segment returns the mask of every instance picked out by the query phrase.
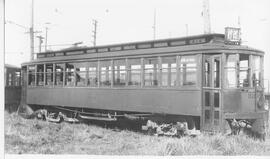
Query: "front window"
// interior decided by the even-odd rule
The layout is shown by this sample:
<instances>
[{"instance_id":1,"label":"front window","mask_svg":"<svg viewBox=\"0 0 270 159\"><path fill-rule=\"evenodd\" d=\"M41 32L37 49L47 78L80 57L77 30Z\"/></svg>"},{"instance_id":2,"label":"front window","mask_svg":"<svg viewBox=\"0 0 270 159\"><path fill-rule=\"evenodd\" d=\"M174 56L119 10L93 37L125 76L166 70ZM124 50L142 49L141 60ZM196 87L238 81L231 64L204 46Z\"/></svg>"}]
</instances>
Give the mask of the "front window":
<instances>
[{"instance_id":1,"label":"front window","mask_svg":"<svg viewBox=\"0 0 270 159\"><path fill-rule=\"evenodd\" d=\"M236 88L237 86L237 57L239 57L235 54L229 54L227 55L226 56L226 61L225 70L227 74L226 79L227 86L230 88Z\"/></svg>"},{"instance_id":2,"label":"front window","mask_svg":"<svg viewBox=\"0 0 270 159\"><path fill-rule=\"evenodd\" d=\"M260 56L253 56L253 73L252 78L253 82L253 86L258 86L259 83L260 85L261 77L261 60Z\"/></svg>"},{"instance_id":3,"label":"front window","mask_svg":"<svg viewBox=\"0 0 270 159\"><path fill-rule=\"evenodd\" d=\"M226 57L225 71L226 77L226 81L227 88L234 88L241 87L239 88L248 87L254 87L260 83L262 79L261 70L262 70L261 61L261 56L244 54L227 54Z\"/></svg>"},{"instance_id":4,"label":"front window","mask_svg":"<svg viewBox=\"0 0 270 159\"><path fill-rule=\"evenodd\" d=\"M240 54L239 59L239 86L242 87L249 87L250 82L249 79L249 55L244 54Z\"/></svg>"}]
</instances>

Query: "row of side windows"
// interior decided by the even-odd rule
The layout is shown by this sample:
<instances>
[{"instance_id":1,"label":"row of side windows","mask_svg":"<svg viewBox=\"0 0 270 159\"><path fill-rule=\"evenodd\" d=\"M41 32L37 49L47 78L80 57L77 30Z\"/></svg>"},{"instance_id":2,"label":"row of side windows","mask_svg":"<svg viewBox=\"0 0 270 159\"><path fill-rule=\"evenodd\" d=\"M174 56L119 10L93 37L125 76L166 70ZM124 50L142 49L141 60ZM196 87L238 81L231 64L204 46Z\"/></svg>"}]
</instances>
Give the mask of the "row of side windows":
<instances>
[{"instance_id":1,"label":"row of side windows","mask_svg":"<svg viewBox=\"0 0 270 159\"><path fill-rule=\"evenodd\" d=\"M139 86L152 87L161 86L166 87L189 86L197 86L197 71L198 55L189 55L187 56L177 56L159 57L143 58L125 59L83 62L70 62L66 63L44 64L32 65L28 66L28 86L69 86L108 87Z\"/></svg>"},{"instance_id":2,"label":"row of side windows","mask_svg":"<svg viewBox=\"0 0 270 159\"><path fill-rule=\"evenodd\" d=\"M5 76L4 80L5 86L21 86L21 72L17 70L13 70L15 71L5 68Z\"/></svg>"}]
</instances>

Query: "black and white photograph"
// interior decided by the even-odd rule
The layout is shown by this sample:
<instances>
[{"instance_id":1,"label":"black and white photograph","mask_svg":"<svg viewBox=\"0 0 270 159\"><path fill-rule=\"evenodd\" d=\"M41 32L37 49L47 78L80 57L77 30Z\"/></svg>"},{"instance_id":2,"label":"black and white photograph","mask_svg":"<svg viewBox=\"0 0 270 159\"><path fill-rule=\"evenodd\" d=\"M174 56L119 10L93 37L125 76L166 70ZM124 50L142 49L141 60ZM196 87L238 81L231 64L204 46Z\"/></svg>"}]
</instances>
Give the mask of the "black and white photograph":
<instances>
[{"instance_id":1,"label":"black and white photograph","mask_svg":"<svg viewBox=\"0 0 270 159\"><path fill-rule=\"evenodd\" d=\"M158 157L167 158L172 156L181 157L250 157L270 157L270 129L269 125L270 77L270 0L265 0L1 0L1 41L1 71L1 134L2 158L79 158Z\"/></svg>"}]
</instances>

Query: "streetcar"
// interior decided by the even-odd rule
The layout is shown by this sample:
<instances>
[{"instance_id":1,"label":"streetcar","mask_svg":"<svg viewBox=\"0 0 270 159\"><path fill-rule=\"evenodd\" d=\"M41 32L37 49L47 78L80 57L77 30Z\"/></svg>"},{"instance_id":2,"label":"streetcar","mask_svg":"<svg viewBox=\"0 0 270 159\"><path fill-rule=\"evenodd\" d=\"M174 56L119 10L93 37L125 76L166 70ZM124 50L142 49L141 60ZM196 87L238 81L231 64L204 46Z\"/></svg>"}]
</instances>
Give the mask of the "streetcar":
<instances>
[{"instance_id":1,"label":"streetcar","mask_svg":"<svg viewBox=\"0 0 270 159\"><path fill-rule=\"evenodd\" d=\"M269 112L265 104L263 88L263 68L264 52L250 47L241 45L239 41L230 40L228 34L219 34L215 33L175 38L126 43L91 47L87 47L38 53L36 59L22 64L23 87L22 98L25 104L29 105L34 110L42 108L50 110L54 108L73 111L82 118L100 120L114 121L126 116L131 117L146 118L157 123L174 123L180 121L186 121L189 129L194 129L206 132L227 132L232 126L232 121L245 121L250 124L252 131L265 135Z\"/></svg>"},{"instance_id":2,"label":"streetcar","mask_svg":"<svg viewBox=\"0 0 270 159\"><path fill-rule=\"evenodd\" d=\"M10 112L16 111L20 103L21 99L21 68L13 65L7 64L5 64L4 75L5 93L5 110L9 111Z\"/></svg>"}]
</instances>

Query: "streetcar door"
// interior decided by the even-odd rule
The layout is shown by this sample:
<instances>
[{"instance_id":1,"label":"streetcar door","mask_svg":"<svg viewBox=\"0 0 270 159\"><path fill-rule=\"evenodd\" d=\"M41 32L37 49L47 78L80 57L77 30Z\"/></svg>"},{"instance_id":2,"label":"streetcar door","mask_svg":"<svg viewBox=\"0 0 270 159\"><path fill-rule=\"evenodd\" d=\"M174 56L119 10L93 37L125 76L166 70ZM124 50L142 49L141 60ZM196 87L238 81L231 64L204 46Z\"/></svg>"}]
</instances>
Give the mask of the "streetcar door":
<instances>
[{"instance_id":1,"label":"streetcar door","mask_svg":"<svg viewBox=\"0 0 270 159\"><path fill-rule=\"evenodd\" d=\"M203 77L202 98L203 96L202 105L202 130L207 131L218 131L221 123L221 111L220 113L221 107L221 56L220 54L218 55L203 55L202 65L203 71L202 73Z\"/></svg>"}]
</instances>

